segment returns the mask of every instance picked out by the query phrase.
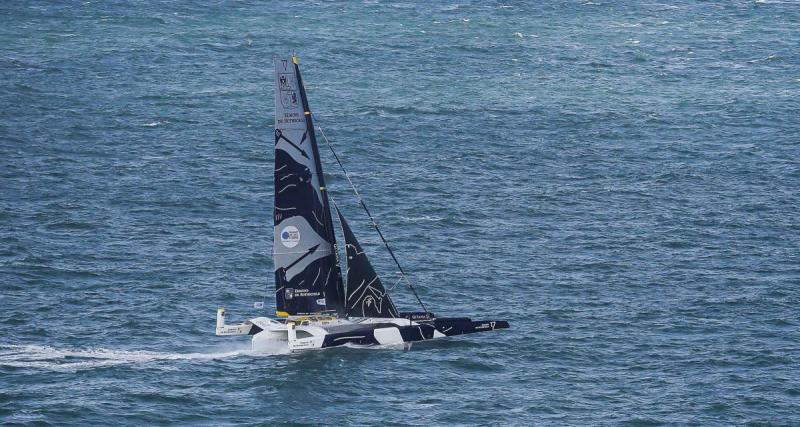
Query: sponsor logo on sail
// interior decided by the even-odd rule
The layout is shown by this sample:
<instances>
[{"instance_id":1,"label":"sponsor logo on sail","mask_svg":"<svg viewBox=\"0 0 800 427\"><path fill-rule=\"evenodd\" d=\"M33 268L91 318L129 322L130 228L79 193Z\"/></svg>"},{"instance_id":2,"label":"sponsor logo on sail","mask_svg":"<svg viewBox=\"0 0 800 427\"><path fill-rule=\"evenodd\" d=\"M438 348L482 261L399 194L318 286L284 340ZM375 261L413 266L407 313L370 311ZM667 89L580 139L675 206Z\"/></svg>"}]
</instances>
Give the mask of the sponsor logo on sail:
<instances>
[{"instance_id":1,"label":"sponsor logo on sail","mask_svg":"<svg viewBox=\"0 0 800 427\"><path fill-rule=\"evenodd\" d=\"M298 106L298 99L296 91L281 91L281 101L284 108L294 108Z\"/></svg>"},{"instance_id":2,"label":"sponsor logo on sail","mask_svg":"<svg viewBox=\"0 0 800 427\"><path fill-rule=\"evenodd\" d=\"M298 229L294 226L290 226L284 227L280 234L280 238L282 245L288 248L293 248L299 244L300 238L300 234Z\"/></svg>"},{"instance_id":3,"label":"sponsor logo on sail","mask_svg":"<svg viewBox=\"0 0 800 427\"><path fill-rule=\"evenodd\" d=\"M294 85L291 83L293 82L290 74L280 74L279 77L279 84L280 90L294 90Z\"/></svg>"},{"instance_id":4,"label":"sponsor logo on sail","mask_svg":"<svg viewBox=\"0 0 800 427\"><path fill-rule=\"evenodd\" d=\"M286 300L290 300L294 298L294 289L292 288L287 288L285 289L285 293L284 295Z\"/></svg>"},{"instance_id":5,"label":"sponsor logo on sail","mask_svg":"<svg viewBox=\"0 0 800 427\"><path fill-rule=\"evenodd\" d=\"M278 85L280 93L280 97L281 103L284 108L294 108L298 107L299 101L299 96L297 92L297 86L293 75L289 73L281 73L278 78Z\"/></svg>"}]
</instances>

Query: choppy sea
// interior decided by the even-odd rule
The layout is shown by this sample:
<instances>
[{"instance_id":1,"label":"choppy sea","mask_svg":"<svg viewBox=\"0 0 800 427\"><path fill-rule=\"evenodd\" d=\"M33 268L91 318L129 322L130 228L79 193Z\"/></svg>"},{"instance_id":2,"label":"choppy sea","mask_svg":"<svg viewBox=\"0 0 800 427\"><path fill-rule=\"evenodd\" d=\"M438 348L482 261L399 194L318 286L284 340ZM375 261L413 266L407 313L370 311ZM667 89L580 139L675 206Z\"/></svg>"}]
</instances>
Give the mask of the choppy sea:
<instances>
[{"instance_id":1,"label":"choppy sea","mask_svg":"<svg viewBox=\"0 0 800 427\"><path fill-rule=\"evenodd\" d=\"M579 0L546 2L250 2L7 1L0 3L0 424L49 425L800 425L800 7L793 1L647 1ZM273 115L272 56L297 52L312 108L429 307L439 315L510 320L513 329L413 345L411 351L343 348L289 355L253 354L246 339L214 337L215 309L224 305L233 321L273 313L271 241ZM328 152L321 151L328 184L387 284L398 276ZM410 293L400 285L392 293L400 308L415 309ZM265 310L252 308L267 295Z\"/></svg>"}]
</instances>

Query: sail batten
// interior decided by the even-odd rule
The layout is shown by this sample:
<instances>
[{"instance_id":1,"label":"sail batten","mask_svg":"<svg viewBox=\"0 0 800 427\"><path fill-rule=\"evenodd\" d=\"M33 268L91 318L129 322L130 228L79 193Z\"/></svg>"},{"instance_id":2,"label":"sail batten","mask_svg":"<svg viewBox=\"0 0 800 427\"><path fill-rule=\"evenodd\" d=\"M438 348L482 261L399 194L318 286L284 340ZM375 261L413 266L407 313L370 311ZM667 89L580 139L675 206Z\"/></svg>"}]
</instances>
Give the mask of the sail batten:
<instances>
[{"instance_id":1,"label":"sail batten","mask_svg":"<svg viewBox=\"0 0 800 427\"><path fill-rule=\"evenodd\" d=\"M275 104L276 110L275 133L275 165L274 186L275 190L273 252L276 286L277 312L288 315L327 313L344 314L344 287L339 266L335 236L313 124L296 58L275 58Z\"/></svg>"},{"instance_id":2,"label":"sail batten","mask_svg":"<svg viewBox=\"0 0 800 427\"><path fill-rule=\"evenodd\" d=\"M347 281L347 292L345 309L347 316L360 317L371 317L394 318L399 317L398 311L389 296L380 279L369 261L365 252L356 238L340 210L336 206L336 211L339 218L345 240L347 265L346 273Z\"/></svg>"}]
</instances>

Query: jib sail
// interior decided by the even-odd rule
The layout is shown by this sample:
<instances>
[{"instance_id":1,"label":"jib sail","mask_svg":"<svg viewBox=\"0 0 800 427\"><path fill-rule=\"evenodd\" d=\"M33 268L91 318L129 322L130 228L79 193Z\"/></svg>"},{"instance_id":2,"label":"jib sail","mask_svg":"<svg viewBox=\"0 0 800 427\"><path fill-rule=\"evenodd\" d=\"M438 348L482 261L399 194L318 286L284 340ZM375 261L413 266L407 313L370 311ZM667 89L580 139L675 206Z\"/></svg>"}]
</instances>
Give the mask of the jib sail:
<instances>
[{"instance_id":1,"label":"jib sail","mask_svg":"<svg viewBox=\"0 0 800 427\"><path fill-rule=\"evenodd\" d=\"M359 317L375 317L394 318L399 317L397 310L362 248L337 206L336 210L342 227L346 247L347 269L347 293L345 310L348 316Z\"/></svg>"}]
</instances>

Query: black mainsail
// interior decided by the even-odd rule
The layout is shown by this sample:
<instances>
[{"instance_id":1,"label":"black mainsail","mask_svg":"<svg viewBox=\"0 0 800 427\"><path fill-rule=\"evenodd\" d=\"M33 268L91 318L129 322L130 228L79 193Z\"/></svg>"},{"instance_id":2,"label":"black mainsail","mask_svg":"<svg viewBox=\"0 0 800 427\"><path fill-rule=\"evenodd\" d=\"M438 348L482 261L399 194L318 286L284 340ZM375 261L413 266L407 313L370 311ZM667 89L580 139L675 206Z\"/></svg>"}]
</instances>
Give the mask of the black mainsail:
<instances>
[{"instance_id":1,"label":"black mainsail","mask_svg":"<svg viewBox=\"0 0 800 427\"><path fill-rule=\"evenodd\" d=\"M344 314L344 287L339 266L330 207L324 181L312 119L296 58L292 56L288 58L276 58L274 62L276 96L274 202L274 231L273 254L276 283L277 315L282 316L323 313Z\"/></svg>"},{"instance_id":2,"label":"black mainsail","mask_svg":"<svg viewBox=\"0 0 800 427\"><path fill-rule=\"evenodd\" d=\"M345 312L348 316L359 317L369 317L396 318L400 316L378 276L340 210L335 207L342 227L346 247L347 269L347 287Z\"/></svg>"}]
</instances>

